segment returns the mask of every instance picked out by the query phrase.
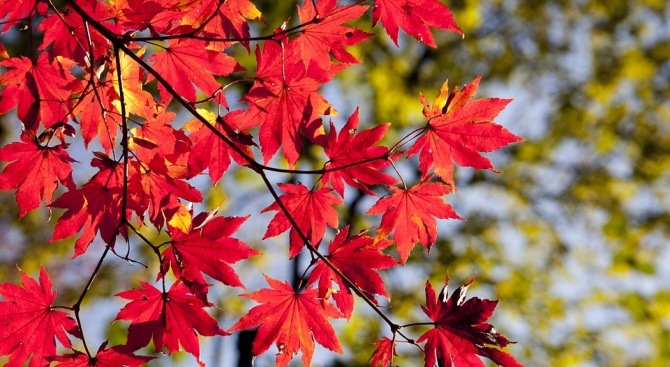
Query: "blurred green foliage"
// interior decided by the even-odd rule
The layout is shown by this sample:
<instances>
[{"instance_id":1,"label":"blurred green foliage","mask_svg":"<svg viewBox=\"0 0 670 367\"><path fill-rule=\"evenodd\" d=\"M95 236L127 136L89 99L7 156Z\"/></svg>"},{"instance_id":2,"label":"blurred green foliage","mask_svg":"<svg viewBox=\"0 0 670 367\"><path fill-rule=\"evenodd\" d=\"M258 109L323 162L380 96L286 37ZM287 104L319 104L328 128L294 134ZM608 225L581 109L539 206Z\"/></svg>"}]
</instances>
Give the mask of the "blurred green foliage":
<instances>
[{"instance_id":1,"label":"blurred green foliage","mask_svg":"<svg viewBox=\"0 0 670 367\"><path fill-rule=\"evenodd\" d=\"M493 320L498 330L519 342L510 349L527 366L670 366L670 306L667 293L670 288L670 98L670 5L664 1L458 1L448 3L466 35L463 41L453 34L437 32L438 49L431 49L406 38L398 51L383 35L365 43L358 51L364 62L346 71L340 80L347 95L361 95L374 102L361 107L371 122L393 121L396 129L422 124L418 92L433 97L444 79L461 86L483 73L480 97L513 97L517 100L500 116L499 122L528 140L492 157L502 175L460 169L457 173L457 191L450 200L466 222L444 224L442 234L429 257L413 251L414 263L434 283L441 282L448 271L453 281L465 281L474 272L478 273L472 294L502 299ZM391 313L423 302L422 278L404 290L393 290ZM356 338L357 352L365 344L360 336ZM390 273L390 285L402 275ZM369 344L380 334L368 337ZM388 336L384 325L378 329ZM357 365L367 365L362 358Z\"/></svg>"}]
</instances>

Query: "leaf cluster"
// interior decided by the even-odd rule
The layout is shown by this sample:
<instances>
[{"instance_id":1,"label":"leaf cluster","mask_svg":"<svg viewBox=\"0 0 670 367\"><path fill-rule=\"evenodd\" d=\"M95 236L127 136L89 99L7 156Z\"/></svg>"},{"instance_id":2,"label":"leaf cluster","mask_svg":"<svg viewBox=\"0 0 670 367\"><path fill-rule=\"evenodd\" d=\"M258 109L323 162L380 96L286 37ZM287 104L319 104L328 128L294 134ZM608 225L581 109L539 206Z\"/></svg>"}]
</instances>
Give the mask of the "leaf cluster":
<instances>
[{"instance_id":1,"label":"leaf cluster","mask_svg":"<svg viewBox=\"0 0 670 367\"><path fill-rule=\"evenodd\" d=\"M507 367L520 365L500 348L510 343L487 323L497 302L475 298L464 302L466 284L447 300L446 289L438 300L431 285L426 284L426 322L400 325L381 307L379 298L390 299L380 271L405 264L417 242L429 250L437 237L437 219L461 219L443 197L455 191L453 164L494 171L491 162L481 154L523 140L492 121L511 100L491 98L473 99L481 78L450 90L446 81L431 106L421 94L426 121L390 147L380 145L390 124L360 130L357 110L339 131L334 123L324 124L321 116L337 116L336 108L321 95L320 88L359 60L346 50L373 36L367 31L346 25L370 11L364 1L339 6L335 0L306 1L298 7L297 25L286 23L262 36L252 36L250 22L263 23L262 15L249 0L179 2L168 0L134 0L107 2L68 0L61 6L47 0L0 4L1 31L27 24L44 35L32 54L9 57L4 51L0 114L14 109L22 130L19 140L0 148L0 160L8 163L0 175L0 189L15 190L21 217L42 205L66 210L57 219L51 242L76 237L73 257L90 256L89 247L100 244L104 248L84 289L74 305L57 305L49 274L42 268L39 283L22 272L22 286L1 284L0 354L9 355L9 365L63 366L142 365L152 358L136 354L152 342L155 350L171 353L184 349L202 365L198 336L226 335L230 332L259 326L252 353L258 355L277 345L276 365L285 366L301 351L303 364L310 365L316 342L334 352L343 353L330 319L351 317L357 297L390 326L391 337L380 340L371 359L375 366L392 365L397 343L414 344L425 356L425 365L484 366L477 354ZM208 299L212 285L245 288L232 265L262 254L234 235L240 226L257 212L241 217L219 215L218 210L199 211L204 193L192 184L197 177L207 175L212 185L220 181L234 165L258 175L274 200L262 212L276 212L265 233L264 240L288 232L288 260L305 251L312 258L296 285L265 276L269 287L243 295L258 303L226 331L208 311L215 306ZM128 261L143 264L130 248L147 247L159 265L154 284L141 281L138 288L122 291L115 296L128 301L115 319L129 321L126 344L110 346L103 342L96 353L86 341L80 308L100 269L114 255ZM397 46L399 28L428 46L436 46L430 27L461 33L448 8L436 0L375 0L371 7L372 24L381 23ZM340 230L338 211L352 187L373 198L380 189L388 191L366 213L381 216L380 226L350 236L348 225ZM99 145L89 165L94 174L77 186L72 177L78 141L86 150ZM421 182L408 186L396 166L418 154ZM241 81L254 83L241 99L245 107L230 111L225 90ZM327 159L321 169L299 169L307 144L317 147ZM255 55L256 71L248 74L229 51L240 46ZM312 187L299 182L271 182L269 173L314 176ZM157 244L142 233L149 226L170 240ZM175 104L192 115L193 120L179 124ZM326 251L320 247L330 227L337 232ZM405 330L432 326L416 340ZM398 250L398 260L388 253L389 247ZM67 351L57 352L55 338Z\"/></svg>"}]
</instances>

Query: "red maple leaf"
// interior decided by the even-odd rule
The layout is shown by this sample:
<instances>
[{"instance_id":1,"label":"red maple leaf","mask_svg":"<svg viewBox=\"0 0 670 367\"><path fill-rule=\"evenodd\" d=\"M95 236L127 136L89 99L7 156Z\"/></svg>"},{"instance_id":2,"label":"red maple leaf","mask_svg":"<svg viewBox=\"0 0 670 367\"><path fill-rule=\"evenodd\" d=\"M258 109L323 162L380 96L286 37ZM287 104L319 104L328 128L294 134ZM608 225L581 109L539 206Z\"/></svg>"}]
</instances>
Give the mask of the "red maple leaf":
<instances>
[{"instance_id":1,"label":"red maple leaf","mask_svg":"<svg viewBox=\"0 0 670 367\"><path fill-rule=\"evenodd\" d=\"M147 91L142 88L145 83L145 70L141 68L139 64L124 52L120 52L118 61L120 66L121 87L119 83L119 71L116 66L116 61L112 70L111 83L116 94L111 102L115 107L118 112L122 111L121 100L123 98L126 114L134 114L142 117L146 107L151 107L156 104L152 95ZM134 54L138 57L143 57L147 47L143 47Z\"/></svg>"},{"instance_id":2,"label":"red maple leaf","mask_svg":"<svg viewBox=\"0 0 670 367\"><path fill-rule=\"evenodd\" d=\"M426 306L422 306L423 311L434 323L434 327L419 337L417 344L426 341L425 350L425 367L431 367L436 365L445 366L453 365L457 367L485 367L484 363L477 355L487 357L498 365L505 367L523 367L512 356L493 346L502 348L510 344L509 340L495 331L492 325L484 322L492 315L498 301L476 298L465 300L467 289L474 280L474 275L466 284L460 287L448 298L447 287L450 278L446 277L445 286L436 298L436 293L429 281L426 282Z\"/></svg>"},{"instance_id":3,"label":"red maple leaf","mask_svg":"<svg viewBox=\"0 0 670 367\"><path fill-rule=\"evenodd\" d=\"M0 302L0 355L9 355L9 360L5 367L20 367L30 358L29 367L44 367L49 365L48 357L56 354L55 337L64 347L71 348L71 343L66 332L77 337L82 337L76 322L65 312L51 309L57 293L52 292L52 281L43 266L40 271L39 284L22 271L22 286L6 283L0 284L0 294L6 302Z\"/></svg>"},{"instance_id":4,"label":"red maple leaf","mask_svg":"<svg viewBox=\"0 0 670 367\"><path fill-rule=\"evenodd\" d=\"M121 188L106 187L96 181L85 184L81 189L72 190L65 193L49 206L69 209L58 219L51 242L74 236L80 229L84 228L83 232L76 242L73 258L83 254L95 237L97 231L100 231L104 241L109 244L114 243L115 235L121 219L121 198L122 192Z\"/></svg>"},{"instance_id":5,"label":"red maple leaf","mask_svg":"<svg viewBox=\"0 0 670 367\"><path fill-rule=\"evenodd\" d=\"M372 343L377 346L370 358L372 367L386 367L390 365L392 360L392 356L397 356L396 350L396 346L393 340L386 337L383 337L382 339Z\"/></svg>"},{"instance_id":6,"label":"red maple leaf","mask_svg":"<svg viewBox=\"0 0 670 367\"><path fill-rule=\"evenodd\" d=\"M76 187L72 178L72 169L70 162L77 162L69 156L66 150L68 144L61 144L50 147L41 145L36 137L29 132L24 131L21 137L22 142L15 142L0 148L0 160L10 162L0 174L0 189L5 190L17 189L16 198L20 211L19 216L23 217L26 213L38 207L43 200L50 204L54 192L58 185L58 181L70 189L75 189Z\"/></svg>"},{"instance_id":7,"label":"red maple leaf","mask_svg":"<svg viewBox=\"0 0 670 367\"><path fill-rule=\"evenodd\" d=\"M107 83L99 81L95 84L91 84L93 89L88 90L86 94L82 95L74 109L73 114L80 114L80 129L86 149L92 140L99 136L100 143L108 155L111 152L115 145L118 128L122 124L122 119L112 104L113 98L116 98L116 93L112 87L111 83Z\"/></svg>"},{"instance_id":8,"label":"red maple leaf","mask_svg":"<svg viewBox=\"0 0 670 367\"><path fill-rule=\"evenodd\" d=\"M380 226L377 232L377 238L383 238L393 231L393 238L396 243L402 265L406 262L412 249L417 241L430 250L437 237L437 223L435 218L448 219L461 219L449 205L441 197L453 191L450 187L440 182L430 183L431 174L419 183L410 189L402 189L395 187L389 187L392 192L390 196L380 198L366 213L375 215L383 214Z\"/></svg>"},{"instance_id":9,"label":"red maple leaf","mask_svg":"<svg viewBox=\"0 0 670 367\"><path fill-rule=\"evenodd\" d=\"M83 228L83 232L75 243L74 258L84 253L99 231L103 241L110 245L114 244L116 235L120 233L125 236L125 226L120 227L121 219L123 188L123 165L96 151L97 158L92 159L91 165L100 169L98 173L79 189L68 191L55 200L49 207L64 208L68 210L59 218L50 242L74 236ZM128 195L126 218L130 219L131 209L139 211L135 195ZM129 164L129 186L138 186L134 184L138 179L137 170L133 164Z\"/></svg>"},{"instance_id":10,"label":"red maple leaf","mask_svg":"<svg viewBox=\"0 0 670 367\"><path fill-rule=\"evenodd\" d=\"M62 56L75 61L81 66L91 67L90 56L98 61L105 57L110 43L101 34L84 22L80 15L74 11L70 6L66 6L66 10L62 12L49 12L37 29L44 32L42 43L38 50L48 50L49 55L55 56ZM77 3L84 8L87 13L98 19L109 19L113 18L108 5L103 2L92 0L81 0ZM90 50L94 51L92 56L88 54Z\"/></svg>"},{"instance_id":11,"label":"red maple leaf","mask_svg":"<svg viewBox=\"0 0 670 367\"><path fill-rule=\"evenodd\" d=\"M149 167L154 159L163 159L168 177L175 179L191 178L189 160L191 145L189 139L183 131L175 129L172 124L176 115L172 112L168 111L160 104L153 107L145 107L144 112L145 119L140 128L134 128L129 131L132 136L129 140L129 149L143 168Z\"/></svg>"},{"instance_id":12,"label":"red maple leaf","mask_svg":"<svg viewBox=\"0 0 670 367\"><path fill-rule=\"evenodd\" d=\"M131 321L128 332L128 347L136 349L144 347L153 339L155 348L158 352L165 346L170 354L180 350L180 345L188 352L195 356L200 366L205 366L200 359L200 351L197 333L204 336L225 335L224 331L219 328L217 321L203 309L212 305L189 293L189 289L181 282L174 283L169 290L164 293L146 282L140 282L143 288L130 290L119 293L118 296L131 301L119 311L116 320L127 320Z\"/></svg>"},{"instance_id":13,"label":"red maple leaf","mask_svg":"<svg viewBox=\"0 0 670 367\"><path fill-rule=\"evenodd\" d=\"M123 34L130 30L135 31L141 31L149 27L151 31L165 32L167 25L177 21L173 15L171 10L178 8L185 4L182 2L178 3L162 0L117 0L109 3L111 15L107 19L113 19L114 24L106 23L102 23L118 34ZM95 14L91 11L89 14Z\"/></svg>"},{"instance_id":14,"label":"red maple leaf","mask_svg":"<svg viewBox=\"0 0 670 367\"><path fill-rule=\"evenodd\" d=\"M124 346L118 346L107 348L108 341L105 341L100 347L95 355L91 357L84 353L78 351L60 356L56 356L53 360L59 362L58 367L117 367L121 366L126 367L138 367L143 366L155 357L140 356L129 353L124 350Z\"/></svg>"},{"instance_id":15,"label":"red maple leaf","mask_svg":"<svg viewBox=\"0 0 670 367\"><path fill-rule=\"evenodd\" d=\"M129 149L133 151L137 159L142 162L149 163L157 156L163 159L175 154L180 154L176 151L180 146L179 142L185 142L188 140L183 132L173 128L171 124L175 118L176 114L170 111L156 111L151 108L147 107L144 115L148 119L138 128L130 129L131 138L130 139Z\"/></svg>"},{"instance_id":16,"label":"red maple leaf","mask_svg":"<svg viewBox=\"0 0 670 367\"><path fill-rule=\"evenodd\" d=\"M242 69L235 59L222 52L208 49L206 41L187 39L170 40L165 50L152 55L148 61L155 63L151 66L184 98L192 102L196 102L196 94L194 84L209 97L213 96L221 87L213 75L225 76ZM153 76L149 75L147 82L153 81ZM159 89L164 89L163 85L159 83Z\"/></svg>"},{"instance_id":17,"label":"red maple leaf","mask_svg":"<svg viewBox=\"0 0 670 367\"><path fill-rule=\"evenodd\" d=\"M443 4L436 0L375 0L373 7L372 18L374 26L381 19L382 25L396 45L398 45L398 39L399 27L419 41L432 47L436 47L435 42L430 29L430 26L463 34L462 30L458 27L450 10Z\"/></svg>"},{"instance_id":18,"label":"red maple leaf","mask_svg":"<svg viewBox=\"0 0 670 367\"><path fill-rule=\"evenodd\" d=\"M348 226L335 236L329 247L327 258L346 277L360 288L373 302L375 294L388 298L383 280L376 270L390 268L397 265L397 261L392 257L381 252L381 250L390 245L390 241L382 240L375 242L373 238L360 234L348 238L349 228ZM309 284L318 281L319 297L326 299L331 295L337 306L344 316L349 318L353 310L354 298L349 285L327 265L320 259L309 277ZM339 290L333 290L331 284L333 280L338 284Z\"/></svg>"},{"instance_id":19,"label":"red maple leaf","mask_svg":"<svg viewBox=\"0 0 670 367\"><path fill-rule=\"evenodd\" d=\"M338 228L338 213L332 206L340 205L344 202L333 194L330 188L322 188L314 190L310 190L301 183L297 185L291 184L278 184L279 188L286 193L279 198L297 224L299 229L307 238L313 246L317 246L325 234L327 225L333 228ZM276 236L291 228L290 236L290 257L292 258L298 254L304 245L303 241L295 228L293 228L285 213L281 209L279 204L275 202L261 211L265 212L273 210L278 212L269 224L263 239Z\"/></svg>"},{"instance_id":20,"label":"red maple leaf","mask_svg":"<svg viewBox=\"0 0 670 367\"><path fill-rule=\"evenodd\" d=\"M24 125L26 129L35 131L40 121L47 129L58 122L67 121L71 108L70 97L74 91L79 90L81 83L71 74L70 69L74 66L74 62L59 56L55 58L50 62L47 53L41 53L36 62L24 57L11 58L0 63L4 67L9 68L0 77L0 84L6 85L0 97L0 114L5 113L18 105L17 115Z\"/></svg>"},{"instance_id":21,"label":"red maple leaf","mask_svg":"<svg viewBox=\"0 0 670 367\"><path fill-rule=\"evenodd\" d=\"M389 159L384 158L388 152L387 148L380 146L371 146L383 138L390 124L380 125L374 128L363 131L356 135L356 130L358 129L359 119L358 109L356 109L338 135L331 121L327 144L324 150L329 159L324 168L328 170L323 177L324 184L330 183L340 196L344 196L344 182L353 187L359 188L370 195L375 195L367 186L376 184L391 185L398 182L395 178L380 171L390 165Z\"/></svg>"},{"instance_id":22,"label":"red maple leaf","mask_svg":"<svg viewBox=\"0 0 670 367\"><path fill-rule=\"evenodd\" d=\"M193 29L202 28L204 34L209 37L213 36L219 38L227 38L231 36L240 40L243 45L248 48L250 33L249 20L256 20L263 21L260 12L250 0L228 0L224 2L217 0L190 0L187 12L177 12L172 16L180 22L180 27L169 33L174 33L186 27ZM181 8L186 8L182 4Z\"/></svg>"},{"instance_id":23,"label":"red maple leaf","mask_svg":"<svg viewBox=\"0 0 670 367\"><path fill-rule=\"evenodd\" d=\"M257 75L259 79L243 99L250 104L250 109L243 115L248 121L245 127L260 126L259 140L264 160L266 164L282 146L283 154L291 167L298 161L303 144L300 133L313 142L321 142L325 136L321 115L336 115L335 109L316 90L333 77L342 67L333 67L328 70L321 69L313 62L306 65L301 57L296 41L287 42L285 37L281 45L276 42L265 43L262 52L260 47L256 49L258 66Z\"/></svg>"},{"instance_id":24,"label":"red maple leaf","mask_svg":"<svg viewBox=\"0 0 670 367\"><path fill-rule=\"evenodd\" d=\"M137 212L141 215L148 207L149 218L154 225L160 229L166 221L170 222L175 214L182 211L183 205L178 198L182 198L191 202L201 202L203 199L202 193L187 183L186 181L170 177L164 157L156 156L149 162L141 165L140 182L136 183L141 186L134 186L132 190L140 195L141 209Z\"/></svg>"},{"instance_id":25,"label":"red maple leaf","mask_svg":"<svg viewBox=\"0 0 670 367\"><path fill-rule=\"evenodd\" d=\"M192 132L188 136L192 146L188 163L188 167L190 175L196 175L208 168L209 175L213 183L217 183L231 165L231 157L240 165L248 164L248 161L235 151L222 139L200 121L198 120L192 120L185 125L184 129ZM200 108L198 112L214 126L216 130L236 144L241 151L252 157L251 145L255 145L252 140L249 134L229 124L229 116L238 114L242 111L238 110L227 114L222 118L219 118L211 112Z\"/></svg>"},{"instance_id":26,"label":"red maple leaf","mask_svg":"<svg viewBox=\"0 0 670 367\"><path fill-rule=\"evenodd\" d=\"M20 1L16 2L6 1L0 2L0 15L1 13L3 18L8 19L0 25L0 33L4 33L10 27L17 23L25 21L30 22L35 14L37 9L37 1L29 1Z\"/></svg>"},{"instance_id":27,"label":"red maple leaf","mask_svg":"<svg viewBox=\"0 0 670 367\"><path fill-rule=\"evenodd\" d=\"M421 99L424 106L424 114L428 120L428 124L425 135L421 136L407 152L408 158L420 152L420 168L425 178L433 167L435 172L442 180L453 186L454 182L452 174L454 167L453 162L461 166L469 166L479 169L485 169L494 170L491 162L479 153L493 151L514 142L519 142L524 140L498 125L492 121L505 107L512 99L500 99L496 98L471 100L478 88L481 75L461 90L456 86L450 93L446 81L430 108L422 94Z\"/></svg>"},{"instance_id":28,"label":"red maple leaf","mask_svg":"<svg viewBox=\"0 0 670 367\"><path fill-rule=\"evenodd\" d=\"M250 248L243 242L235 238L230 237L248 217L219 217L211 218L212 213L201 213L193 219L190 231L186 234L179 230L174 230L170 228L171 244L162 254L162 275L171 267L175 276L183 280L185 284L189 287L194 295L199 296L197 291L203 288L207 283L201 273L206 274L226 285L245 288L232 267L228 265L261 253ZM195 287L190 287L191 283L195 283Z\"/></svg>"},{"instance_id":29,"label":"red maple leaf","mask_svg":"<svg viewBox=\"0 0 670 367\"><path fill-rule=\"evenodd\" d=\"M357 63L361 62L345 50L344 46L353 46L369 38L373 34L354 28L341 25L359 18L369 7L360 5L351 5L336 7L337 0L321 0L314 5L312 1L305 1L302 7L298 8L298 14L301 23L313 22L302 27L302 35L296 39L304 60L315 60L322 69L329 69L331 62L330 57L331 53L335 59L344 63Z\"/></svg>"},{"instance_id":30,"label":"red maple leaf","mask_svg":"<svg viewBox=\"0 0 670 367\"><path fill-rule=\"evenodd\" d=\"M317 289L309 288L299 293L293 290L288 282L284 282L265 276L266 280L271 287L243 295L262 304L252 308L249 313L240 319L229 331L241 330L259 326L258 332L253 344L252 353L257 356L266 351L274 341L279 351L276 358L277 367L286 366L297 352L302 350L302 361L304 366L309 366L314 352L314 340L328 349L341 354L342 350L334 330L327 318L339 318L343 316L338 311L329 301L319 298Z\"/></svg>"},{"instance_id":31,"label":"red maple leaf","mask_svg":"<svg viewBox=\"0 0 670 367\"><path fill-rule=\"evenodd\" d=\"M247 0L230 0L225 2L219 7L220 17L220 25L223 32L213 32L216 34L221 34L225 39L229 34L236 38L242 38L241 43L248 48L248 41L243 39L250 37L248 20L254 20L263 21L261 13L251 1ZM217 21L211 24L218 26ZM205 31L210 31L207 27Z\"/></svg>"}]
</instances>

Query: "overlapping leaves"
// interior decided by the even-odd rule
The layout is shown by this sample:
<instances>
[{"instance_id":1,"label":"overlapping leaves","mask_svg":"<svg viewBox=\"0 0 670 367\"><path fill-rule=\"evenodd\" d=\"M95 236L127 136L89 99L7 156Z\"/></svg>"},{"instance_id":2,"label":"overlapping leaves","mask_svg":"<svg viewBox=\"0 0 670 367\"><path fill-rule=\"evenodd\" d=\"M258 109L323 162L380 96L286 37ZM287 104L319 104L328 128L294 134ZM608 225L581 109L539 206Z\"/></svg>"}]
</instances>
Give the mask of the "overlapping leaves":
<instances>
[{"instance_id":1,"label":"overlapping leaves","mask_svg":"<svg viewBox=\"0 0 670 367\"><path fill-rule=\"evenodd\" d=\"M369 10L362 2L338 5L336 0L305 1L297 8L297 26L287 22L266 36L251 38L250 20L264 27L260 11L248 0L207 1L131 0L108 1L66 0L63 5L29 0L1 4L2 31L28 22L44 33L29 55L9 55L2 46L0 114L15 109L22 128L20 140L0 147L0 160L7 163L0 175L0 190L15 190L21 218L44 203L58 216L51 242L74 237L74 257L101 253L100 265L110 253L134 262L130 249L145 244L158 259L157 285L141 282L141 288L123 291L118 296L129 301L119 312L116 319L129 321L127 344L110 346L105 341L96 353L71 345L70 337L84 339L77 321L88 286L73 306L56 306L50 276L42 269L38 282L22 273L22 286L0 284L0 322L0 354L9 355L8 365L46 366L54 362L64 366L139 366L151 359L135 353L152 342L157 351L189 351L201 366L199 336L226 335L208 311L215 306L207 300L212 283L245 288L232 264L260 254L234 235L249 216L219 216L216 210L195 215L193 205L206 199L195 178L206 173L213 183L222 182L227 172L245 167L258 174L275 199L263 211L275 211L263 239L289 232L287 257L291 259L307 248L313 258L301 279L305 289L266 276L269 287L244 295L258 303L229 330L259 327L252 351L256 356L277 345L277 365L286 366L299 351L306 366L311 362L316 342L332 351L343 353L330 319L352 316L357 295L398 331L378 303L389 296L380 271L405 263L417 242L429 249L437 237L438 219L460 218L443 198L454 190L453 163L494 170L489 161L479 154L522 140L492 121L510 100L492 99L472 100L480 79L449 93L446 82L431 108L421 95L427 124L406 155L419 155L421 181L409 187L395 166L402 144L386 147L387 123L359 130L359 111L355 111L340 130L335 121L325 126L322 116L338 117L335 107L324 98L322 87L343 70L360 61L347 47L362 43L373 34L352 24ZM417 340L426 343L426 364L447 364L455 350L465 356L455 364L476 365L477 354L501 364L515 366L511 357L498 349L509 343L485 323L496 304L486 300L438 300L428 285L425 312L436 326ZM427 46L436 46L431 27L461 33L448 8L436 0L375 0L372 4L372 23L380 22L397 45L400 28ZM370 196L383 194L366 214L382 216L374 237L365 231L349 237L349 226L338 232L345 193L354 189ZM76 184L72 176L76 162L71 144L80 142L93 152L89 177ZM247 80L251 88L240 99L248 106L229 112L225 88ZM378 341L372 365L389 365L395 353L395 336ZM233 55L237 43L254 52L256 71L246 74ZM312 174L311 187L298 183L272 183L269 172ZM322 169L293 170L303 163L306 149L324 159ZM194 116L184 125L172 107L176 102ZM144 234L151 229L170 238L159 245ZM125 257L115 248L119 235L129 248ZM399 261L386 252L395 243ZM332 238L327 252L318 245ZM56 351L56 339L68 352ZM453 334L467 341L454 342Z\"/></svg>"},{"instance_id":2,"label":"overlapping leaves","mask_svg":"<svg viewBox=\"0 0 670 367\"><path fill-rule=\"evenodd\" d=\"M186 351L194 355L201 366L205 365L200 359L200 345L196 334L207 336L224 335L224 331L218 327L218 322L203 309L212 305L194 296L184 284L180 282L175 283L167 292L163 292L145 282L141 282L142 289L135 289L119 293L118 296L131 301L117 313L117 320L127 320L131 321L128 331L128 340L127 345L132 349L138 349L148 345L151 339L157 351L161 351L165 347L170 354L180 350L180 345Z\"/></svg>"}]
</instances>

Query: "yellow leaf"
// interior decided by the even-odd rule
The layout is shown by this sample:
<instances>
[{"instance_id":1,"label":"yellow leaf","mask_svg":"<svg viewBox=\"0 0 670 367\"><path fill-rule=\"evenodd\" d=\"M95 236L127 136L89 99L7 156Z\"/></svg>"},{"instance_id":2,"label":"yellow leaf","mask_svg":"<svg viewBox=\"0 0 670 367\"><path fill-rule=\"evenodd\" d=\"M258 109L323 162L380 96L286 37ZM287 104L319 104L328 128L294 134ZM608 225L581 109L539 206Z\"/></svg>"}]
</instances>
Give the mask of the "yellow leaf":
<instances>
[{"instance_id":1,"label":"yellow leaf","mask_svg":"<svg viewBox=\"0 0 670 367\"><path fill-rule=\"evenodd\" d=\"M171 217L168 221L169 225L174 228L178 229L184 233L188 233L191 228L191 224L192 216L190 211L187 207L182 204L177 210Z\"/></svg>"},{"instance_id":2,"label":"yellow leaf","mask_svg":"<svg viewBox=\"0 0 670 367\"><path fill-rule=\"evenodd\" d=\"M117 94L116 99L112 100L112 104L114 105L118 112L121 112L121 99L124 99L126 110L126 116L133 114L143 116L144 108L153 104L153 97L146 91L142 90L142 86L144 81L144 73L137 62L123 52L119 52L119 58L121 71L122 87L119 89L118 70L114 69L112 72L112 84L114 89ZM142 47L135 55L142 58L146 48Z\"/></svg>"}]
</instances>

